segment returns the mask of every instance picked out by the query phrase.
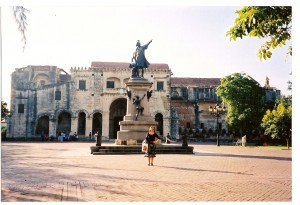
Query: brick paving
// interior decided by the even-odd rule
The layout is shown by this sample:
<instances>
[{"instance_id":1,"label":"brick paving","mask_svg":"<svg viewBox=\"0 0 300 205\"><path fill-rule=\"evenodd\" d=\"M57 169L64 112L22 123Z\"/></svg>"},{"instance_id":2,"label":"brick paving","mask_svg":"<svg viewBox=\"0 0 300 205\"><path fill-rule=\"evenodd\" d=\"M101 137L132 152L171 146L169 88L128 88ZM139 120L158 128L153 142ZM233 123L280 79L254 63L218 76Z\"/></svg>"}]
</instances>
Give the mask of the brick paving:
<instances>
[{"instance_id":1,"label":"brick paving","mask_svg":"<svg viewBox=\"0 0 300 205\"><path fill-rule=\"evenodd\" d=\"M3 142L2 147L2 164L1 202L65 202L69 201L88 202L204 202L211 201L226 202L230 201L275 202L292 202L292 151L283 149L262 147L250 147L203 145L195 143L189 145L194 146L195 155L160 154L154 159L154 166L147 166L147 158L140 154L128 155L90 155L90 147L95 143L15 143Z\"/></svg>"}]
</instances>

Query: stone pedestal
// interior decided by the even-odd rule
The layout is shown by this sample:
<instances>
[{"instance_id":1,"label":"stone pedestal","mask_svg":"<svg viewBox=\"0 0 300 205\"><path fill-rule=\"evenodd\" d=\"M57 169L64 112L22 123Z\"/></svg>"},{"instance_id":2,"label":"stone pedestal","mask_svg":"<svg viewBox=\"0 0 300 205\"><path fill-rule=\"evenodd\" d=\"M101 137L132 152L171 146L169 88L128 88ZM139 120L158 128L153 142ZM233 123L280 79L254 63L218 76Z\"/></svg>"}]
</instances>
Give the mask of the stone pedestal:
<instances>
[{"instance_id":1,"label":"stone pedestal","mask_svg":"<svg viewBox=\"0 0 300 205\"><path fill-rule=\"evenodd\" d=\"M157 127L157 123L154 118L155 117L150 116L149 111L149 103L147 97L147 91L149 91L152 86L151 82L144 78L131 78L126 84L127 90L131 91L131 99L127 98L127 112L123 119L123 121L119 122L120 126L120 131L117 132L117 139L122 141L133 140L141 140L145 139L147 133L150 126L153 126ZM137 112L136 107L133 103L133 98L138 95L141 99L146 93L146 95L141 102L141 106L144 107L143 115L139 115L136 121L136 114Z\"/></svg>"}]
</instances>

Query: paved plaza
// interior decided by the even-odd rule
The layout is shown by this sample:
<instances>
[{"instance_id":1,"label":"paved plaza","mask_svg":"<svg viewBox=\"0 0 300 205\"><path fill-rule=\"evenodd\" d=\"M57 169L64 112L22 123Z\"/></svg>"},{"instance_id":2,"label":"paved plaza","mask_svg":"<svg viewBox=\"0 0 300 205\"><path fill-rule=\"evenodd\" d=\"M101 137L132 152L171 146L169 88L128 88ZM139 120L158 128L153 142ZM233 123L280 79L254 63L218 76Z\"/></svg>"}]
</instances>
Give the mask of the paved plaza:
<instances>
[{"instance_id":1,"label":"paved plaza","mask_svg":"<svg viewBox=\"0 0 300 205\"><path fill-rule=\"evenodd\" d=\"M30 143L2 142L2 179L2 194L1 198L2 202L22 202L26 201L45 202L77 201L82 202L198 202L217 201L222 202L235 201L292 202L292 151L281 148L227 146L205 145L197 143L188 145L194 146L194 155L163 154L157 155L154 161L154 166L148 166L147 159L142 154L124 155L90 155L90 147L96 143L72 143L68 142L60 143Z\"/></svg>"}]
</instances>

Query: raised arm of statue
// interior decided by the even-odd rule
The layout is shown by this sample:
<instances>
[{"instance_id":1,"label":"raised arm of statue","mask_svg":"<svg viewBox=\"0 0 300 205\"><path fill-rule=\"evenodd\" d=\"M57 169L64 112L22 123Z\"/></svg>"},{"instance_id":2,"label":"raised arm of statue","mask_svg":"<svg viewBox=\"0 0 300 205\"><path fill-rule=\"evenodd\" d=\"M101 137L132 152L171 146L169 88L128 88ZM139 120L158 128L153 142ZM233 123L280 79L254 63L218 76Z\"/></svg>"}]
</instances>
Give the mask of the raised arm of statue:
<instances>
[{"instance_id":1,"label":"raised arm of statue","mask_svg":"<svg viewBox=\"0 0 300 205\"><path fill-rule=\"evenodd\" d=\"M142 48L143 50L147 49L149 45L152 41L151 39L147 44L143 45Z\"/></svg>"},{"instance_id":2,"label":"raised arm of statue","mask_svg":"<svg viewBox=\"0 0 300 205\"><path fill-rule=\"evenodd\" d=\"M144 96L139 100L142 101L146 95L145 93Z\"/></svg>"}]
</instances>

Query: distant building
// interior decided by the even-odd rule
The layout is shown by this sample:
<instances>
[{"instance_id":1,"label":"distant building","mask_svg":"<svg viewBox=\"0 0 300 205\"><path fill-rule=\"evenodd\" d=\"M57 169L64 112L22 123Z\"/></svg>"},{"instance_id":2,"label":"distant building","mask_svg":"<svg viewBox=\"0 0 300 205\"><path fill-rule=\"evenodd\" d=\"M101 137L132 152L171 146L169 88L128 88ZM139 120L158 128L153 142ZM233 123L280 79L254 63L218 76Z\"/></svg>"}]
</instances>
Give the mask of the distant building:
<instances>
[{"instance_id":1,"label":"distant building","mask_svg":"<svg viewBox=\"0 0 300 205\"><path fill-rule=\"evenodd\" d=\"M11 96L11 107L12 115L9 119L7 137L40 137L41 133L51 136L56 136L58 132L77 132L79 136L88 136L90 132L94 133L99 131L102 136L111 139L116 139L120 121L122 121L127 109L127 100L126 83L132 74L128 63L112 62L92 62L90 68L71 68L69 73L55 66L29 66L17 69L12 73ZM220 117L218 126L215 118L209 114L208 107L214 105L222 99L216 95L216 88L220 83L220 78L184 78L172 77L172 72L167 64L151 64L149 68L145 70L144 77L153 83L152 88L152 97L143 103L149 103L150 114L158 123L157 129L160 135L166 136L168 132L173 137L180 138L179 131L185 128L204 130L216 130L217 126L221 130L226 130L225 116ZM266 93L272 93L270 89L266 87ZM276 90L275 95L280 95L280 91Z\"/></svg>"},{"instance_id":2,"label":"distant building","mask_svg":"<svg viewBox=\"0 0 300 205\"><path fill-rule=\"evenodd\" d=\"M281 91L274 87L271 87L270 85L270 81L269 83L270 79L267 77L266 76L265 83L265 84L263 88L265 89L265 99L263 99L267 102L270 101L274 101L279 100L281 95Z\"/></svg>"}]
</instances>

